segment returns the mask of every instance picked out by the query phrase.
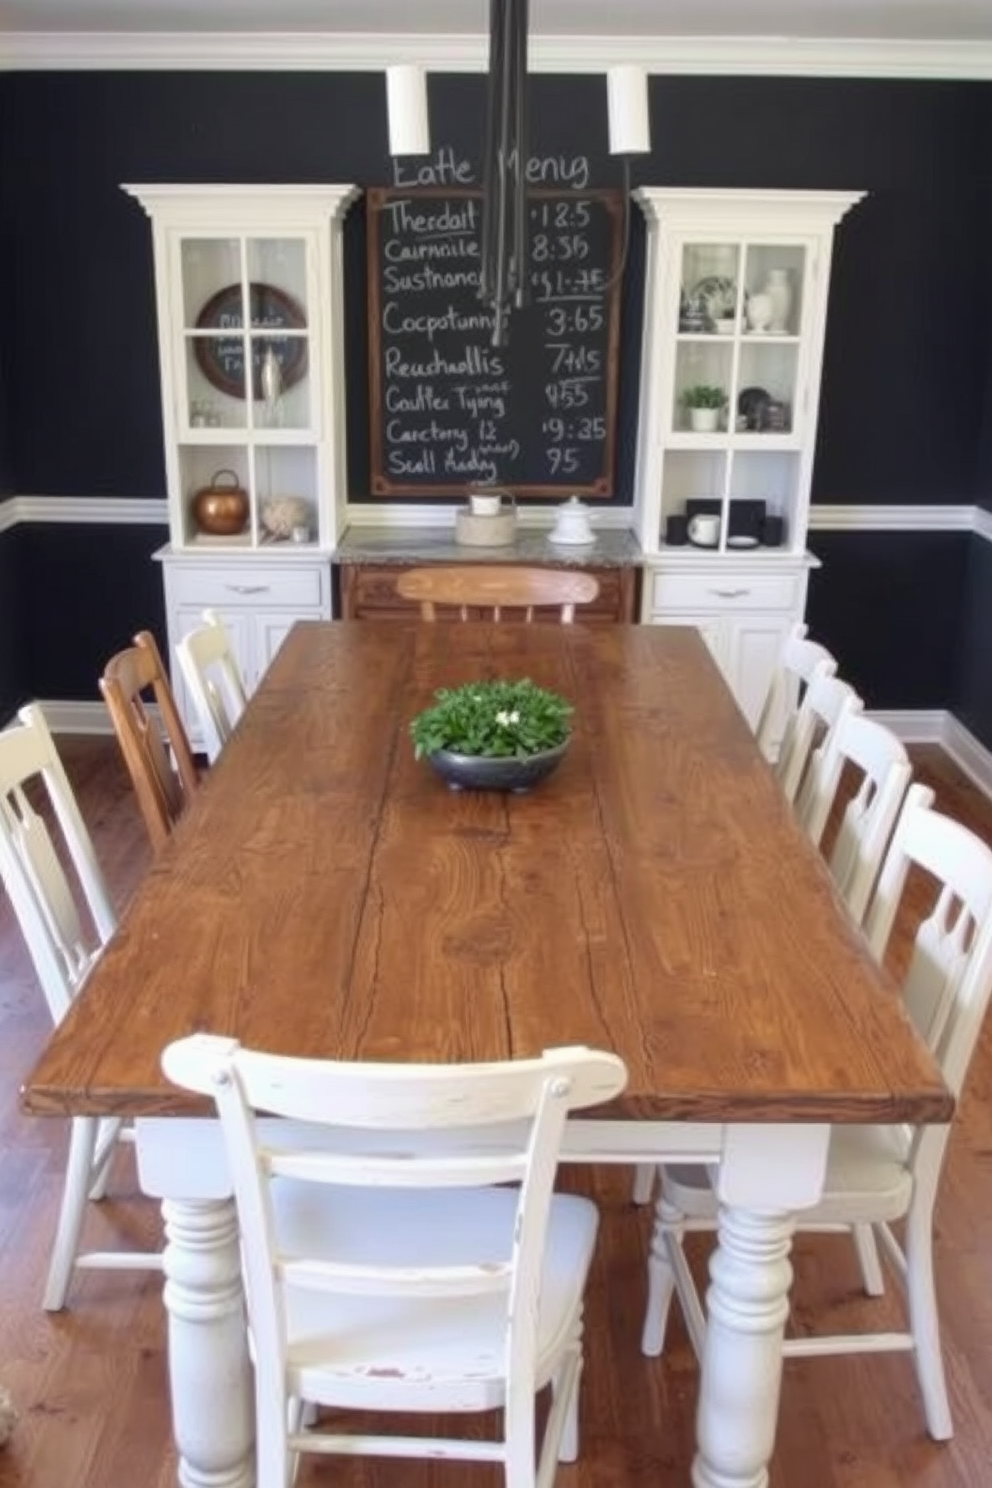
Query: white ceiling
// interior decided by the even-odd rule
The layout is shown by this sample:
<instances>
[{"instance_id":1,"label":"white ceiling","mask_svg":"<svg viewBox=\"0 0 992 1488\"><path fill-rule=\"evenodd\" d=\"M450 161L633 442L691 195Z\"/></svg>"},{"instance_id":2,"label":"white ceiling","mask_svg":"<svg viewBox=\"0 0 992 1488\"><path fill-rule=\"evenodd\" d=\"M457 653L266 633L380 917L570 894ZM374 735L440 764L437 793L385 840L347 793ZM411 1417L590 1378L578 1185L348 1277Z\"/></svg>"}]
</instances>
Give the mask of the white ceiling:
<instances>
[{"instance_id":1,"label":"white ceiling","mask_svg":"<svg viewBox=\"0 0 992 1488\"><path fill-rule=\"evenodd\" d=\"M530 30L536 36L732 37L935 42L992 42L992 0L690 0L532 0ZM381 33L478 35L486 30L486 0L0 0L0 32L51 33L360 33Z\"/></svg>"}]
</instances>

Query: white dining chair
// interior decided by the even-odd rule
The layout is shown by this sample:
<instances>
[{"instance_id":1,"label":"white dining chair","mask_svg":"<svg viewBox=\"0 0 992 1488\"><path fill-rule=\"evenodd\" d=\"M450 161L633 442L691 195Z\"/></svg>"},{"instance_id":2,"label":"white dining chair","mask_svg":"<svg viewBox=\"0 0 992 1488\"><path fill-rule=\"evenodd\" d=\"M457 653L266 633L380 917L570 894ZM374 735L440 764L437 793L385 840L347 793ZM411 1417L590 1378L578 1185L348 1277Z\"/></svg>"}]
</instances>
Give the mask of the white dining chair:
<instances>
[{"instance_id":1,"label":"white dining chair","mask_svg":"<svg viewBox=\"0 0 992 1488\"><path fill-rule=\"evenodd\" d=\"M214 763L230 736L247 703L247 694L239 665L228 632L216 610L208 608L203 611L203 625L189 630L176 644L176 654L185 684L195 708L208 761Z\"/></svg>"},{"instance_id":2,"label":"white dining chair","mask_svg":"<svg viewBox=\"0 0 992 1488\"><path fill-rule=\"evenodd\" d=\"M836 727L843 714L862 711L864 704L853 688L831 672L817 670L811 679L796 710L787 721L780 752L774 768L786 800L795 801L812 753Z\"/></svg>"},{"instance_id":3,"label":"white dining chair","mask_svg":"<svg viewBox=\"0 0 992 1488\"><path fill-rule=\"evenodd\" d=\"M815 675L835 674L838 663L826 647L807 638L807 626L802 622L797 622L786 639L773 672L755 731L758 746L769 759L783 727L782 720L794 713L801 700L802 693Z\"/></svg>"},{"instance_id":4,"label":"white dining chair","mask_svg":"<svg viewBox=\"0 0 992 1488\"><path fill-rule=\"evenodd\" d=\"M90 969L116 928L116 918L95 851L42 712L36 704L20 709L19 722L0 733L0 877L15 913L54 1023L60 1022L84 984ZM160 1269L161 1256L144 1252L81 1252L79 1246L88 1198L99 1199L105 1196L109 1165L118 1141L131 1139L132 1131L120 1121L76 1116L71 1121L69 1150L62 1198L43 1299L46 1311L64 1307L73 1268ZM78 904L84 905L92 922L93 934L84 930ZM28 793L43 797L45 818L34 807Z\"/></svg>"},{"instance_id":5,"label":"white dining chair","mask_svg":"<svg viewBox=\"0 0 992 1488\"><path fill-rule=\"evenodd\" d=\"M255 1384L258 1488L291 1488L300 1452L464 1459L502 1464L507 1488L550 1488L557 1462L577 1455L577 1386L581 1369L583 1295L598 1224L595 1206L585 1198L552 1192L567 1113L614 1097L626 1082L625 1066L615 1055L574 1048L547 1051L541 1058L486 1065L347 1063L288 1058L245 1049L232 1039L196 1034L166 1047L162 1068L174 1083L215 1099L237 1205ZM349 1434L310 1427L315 1407L419 1413L502 1411L502 1438ZM275 1145L260 1135L257 1113L323 1128L328 1141L293 1140L291 1127ZM535 1470L535 1394L550 1382L553 1394ZM361 1139L384 1129L389 1141L370 1152ZM444 1144L448 1128L458 1133L454 1147Z\"/></svg>"},{"instance_id":6,"label":"white dining chair","mask_svg":"<svg viewBox=\"0 0 992 1488\"><path fill-rule=\"evenodd\" d=\"M869 1224L905 1296L909 1325L900 1330L785 1338L783 1349L786 1358L898 1350L913 1353L929 1434L938 1441L951 1437L953 1428L941 1353L932 1253L934 1206L951 1128L950 1124L918 1126L839 1125L833 1128L822 1197L814 1208L798 1215L800 1231L847 1231ZM883 958L910 870L933 885L931 905L919 925L901 993L907 1013L939 1063L948 1088L959 1098L992 993L992 850L969 829L931 808L932 791L911 785L864 926L875 956ZM649 1264L649 1294L641 1346L648 1355L661 1353L672 1294L677 1293L696 1352L701 1352L708 1322L683 1250L684 1232L716 1227L717 1199L706 1167L662 1167ZM904 1242L900 1244L891 1225L904 1222Z\"/></svg>"},{"instance_id":7,"label":"white dining chair","mask_svg":"<svg viewBox=\"0 0 992 1488\"><path fill-rule=\"evenodd\" d=\"M906 749L888 728L856 711L846 711L818 748L813 751L795 803L796 814L816 847L820 844L843 777L854 771L859 777L856 791L849 797L826 861L855 921L862 922L913 771Z\"/></svg>"}]
</instances>

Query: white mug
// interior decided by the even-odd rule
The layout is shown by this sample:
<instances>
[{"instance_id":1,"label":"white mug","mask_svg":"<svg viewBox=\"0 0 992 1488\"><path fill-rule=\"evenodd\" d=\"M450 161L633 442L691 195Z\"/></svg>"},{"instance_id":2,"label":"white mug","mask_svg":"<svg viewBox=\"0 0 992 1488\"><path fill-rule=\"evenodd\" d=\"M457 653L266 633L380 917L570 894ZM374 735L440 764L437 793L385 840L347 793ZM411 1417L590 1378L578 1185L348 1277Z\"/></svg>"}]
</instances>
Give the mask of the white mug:
<instances>
[{"instance_id":1,"label":"white mug","mask_svg":"<svg viewBox=\"0 0 992 1488\"><path fill-rule=\"evenodd\" d=\"M703 513L693 516L688 525L688 535L690 542L700 546L713 547L718 546L720 533L720 515Z\"/></svg>"},{"instance_id":2,"label":"white mug","mask_svg":"<svg viewBox=\"0 0 992 1488\"><path fill-rule=\"evenodd\" d=\"M494 494L486 493L470 493L469 500L472 514L476 516L494 516L499 514L501 506L501 496L498 492Z\"/></svg>"}]
</instances>

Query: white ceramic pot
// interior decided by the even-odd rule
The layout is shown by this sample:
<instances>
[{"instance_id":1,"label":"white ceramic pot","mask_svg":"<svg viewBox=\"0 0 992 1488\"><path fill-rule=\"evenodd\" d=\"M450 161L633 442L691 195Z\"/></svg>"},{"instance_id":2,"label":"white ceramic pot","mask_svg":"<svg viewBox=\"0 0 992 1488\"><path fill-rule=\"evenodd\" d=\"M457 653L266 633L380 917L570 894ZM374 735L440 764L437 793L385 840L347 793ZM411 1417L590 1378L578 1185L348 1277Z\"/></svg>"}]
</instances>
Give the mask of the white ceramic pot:
<instances>
[{"instance_id":1,"label":"white ceramic pot","mask_svg":"<svg viewBox=\"0 0 992 1488\"><path fill-rule=\"evenodd\" d=\"M592 542L595 537L590 523L588 507L576 496L572 496L557 509L555 525L550 534L553 541L569 544L580 544Z\"/></svg>"},{"instance_id":2,"label":"white ceramic pot","mask_svg":"<svg viewBox=\"0 0 992 1488\"><path fill-rule=\"evenodd\" d=\"M499 515L501 506L501 493L473 493L469 493L469 502L472 514L476 516L494 516Z\"/></svg>"},{"instance_id":3,"label":"white ceramic pot","mask_svg":"<svg viewBox=\"0 0 992 1488\"><path fill-rule=\"evenodd\" d=\"M706 407L691 407L689 411L691 429L695 432L713 432L718 431L720 410L716 408Z\"/></svg>"}]
</instances>

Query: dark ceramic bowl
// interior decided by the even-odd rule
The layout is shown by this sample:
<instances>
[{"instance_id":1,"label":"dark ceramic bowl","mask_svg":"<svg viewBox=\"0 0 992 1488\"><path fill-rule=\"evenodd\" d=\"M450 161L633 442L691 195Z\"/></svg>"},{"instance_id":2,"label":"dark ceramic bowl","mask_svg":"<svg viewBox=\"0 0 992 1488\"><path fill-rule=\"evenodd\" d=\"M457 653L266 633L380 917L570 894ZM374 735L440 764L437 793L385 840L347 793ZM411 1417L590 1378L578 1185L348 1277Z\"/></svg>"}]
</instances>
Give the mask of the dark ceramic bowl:
<instances>
[{"instance_id":1,"label":"dark ceramic bowl","mask_svg":"<svg viewBox=\"0 0 992 1488\"><path fill-rule=\"evenodd\" d=\"M524 758L467 756L444 750L435 751L427 757L432 767L452 790L484 790L520 793L528 791L555 770L567 752L568 742L567 738L558 746Z\"/></svg>"}]
</instances>

